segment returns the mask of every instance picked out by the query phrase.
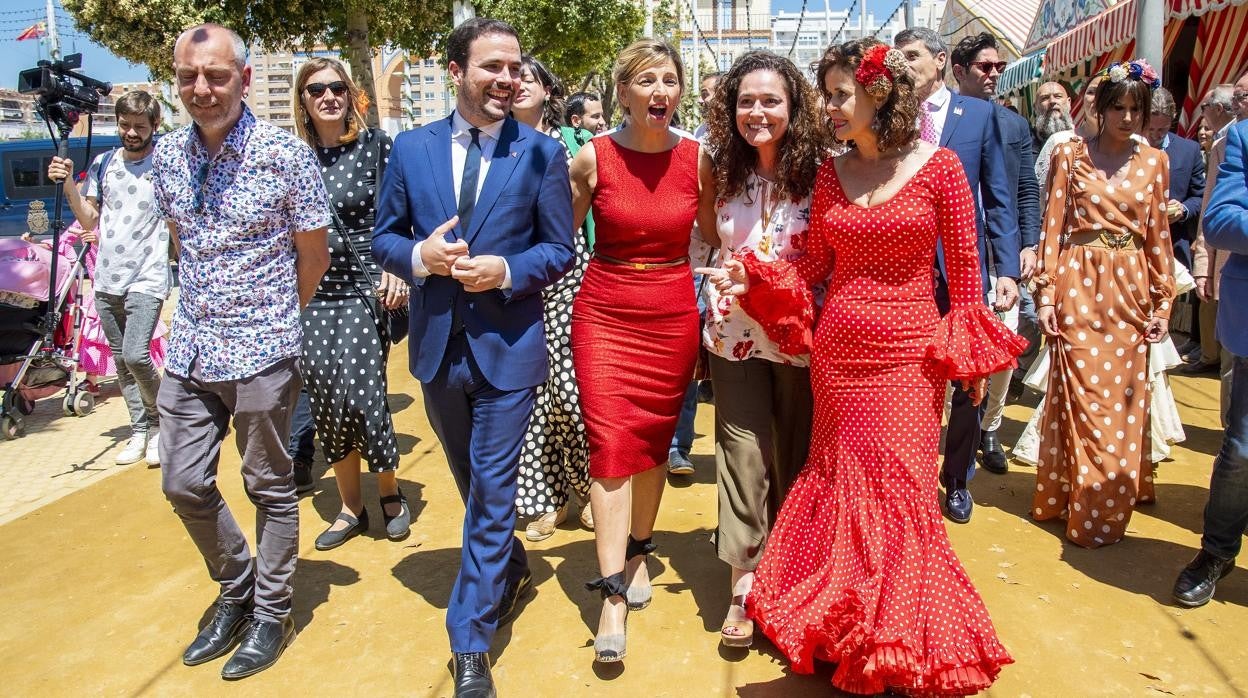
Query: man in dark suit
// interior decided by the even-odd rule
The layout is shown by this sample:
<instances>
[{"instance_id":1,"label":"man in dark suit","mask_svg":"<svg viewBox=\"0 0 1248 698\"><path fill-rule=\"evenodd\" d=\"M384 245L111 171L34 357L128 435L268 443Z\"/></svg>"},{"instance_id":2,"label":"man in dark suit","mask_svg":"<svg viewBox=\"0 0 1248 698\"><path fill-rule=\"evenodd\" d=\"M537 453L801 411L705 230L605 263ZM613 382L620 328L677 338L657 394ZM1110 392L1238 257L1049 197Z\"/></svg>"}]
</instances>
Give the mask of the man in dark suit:
<instances>
[{"instance_id":1,"label":"man in dark suit","mask_svg":"<svg viewBox=\"0 0 1248 698\"><path fill-rule=\"evenodd\" d=\"M513 536L519 452L534 403L535 388L548 378L541 293L573 265L571 194L563 146L508 117L520 84L521 51L515 30L503 21L475 18L457 27L447 39L448 69L457 93L456 110L450 117L396 137L379 195L373 250L383 269L411 282L409 361L413 375L421 381L427 416L441 443L466 508L460 568L449 602L446 623L454 656L455 696L481 698L495 695L487 655L498 624L507 620L518 599L531 584L524 546Z\"/></svg>"},{"instance_id":2,"label":"man in dark suit","mask_svg":"<svg viewBox=\"0 0 1248 698\"><path fill-rule=\"evenodd\" d=\"M992 308L1003 313L1018 302L1017 280L1020 276L1020 241L1014 199L1003 153L1002 142L993 107L985 101L952 93L943 83L949 51L937 33L927 28L911 28L896 34L895 47L904 53L916 82L916 93L920 100L919 136L955 152L962 163L976 200L981 279L988 289L990 263L996 275ZM956 386L952 399L941 478L945 489L945 510L950 519L961 524L969 521L973 504L966 485L974 473L975 455L979 447L983 402L974 400L968 391ZM949 305L944 269L943 248L937 246L937 300L942 312L947 312Z\"/></svg>"},{"instance_id":3,"label":"man in dark suit","mask_svg":"<svg viewBox=\"0 0 1248 698\"><path fill-rule=\"evenodd\" d=\"M1031 277L1036 267L1040 228L1039 186L1035 174L1032 134L1027 120L1018 114L997 104L993 104L997 125L1004 144L1002 151L1009 188L1015 194L1016 210L1021 239L1021 249L1019 258L1020 278L1025 281ZM991 34L984 32L964 38L951 50L950 58L960 94L989 102L995 94L997 81L1006 63L1000 59L997 41ZM999 474L1007 472L1007 457L997 435L1013 370L1007 369L992 376L985 401L986 405L981 427L980 462L984 469ZM1020 324L1020 305L1005 312L1003 319L1010 328L1018 331ZM989 275L999 276L994 263ZM1026 291L1020 289L1020 300Z\"/></svg>"},{"instance_id":4,"label":"man in dark suit","mask_svg":"<svg viewBox=\"0 0 1248 698\"><path fill-rule=\"evenodd\" d=\"M1230 354L1231 384L1223 444L1213 466L1200 551L1180 574L1173 589L1173 596L1180 605L1191 607L1204 605L1214 596L1217 582L1234 568L1248 521L1248 305L1242 302L1223 302L1218 305L1217 332L1224 349ZM1241 121L1229 129L1226 138L1226 151L1203 222L1204 240L1210 246L1229 253L1221 277L1221 295L1227 299L1248 299L1248 122Z\"/></svg>"},{"instance_id":5,"label":"man in dark suit","mask_svg":"<svg viewBox=\"0 0 1248 698\"><path fill-rule=\"evenodd\" d=\"M1145 128L1145 135L1151 145L1166 152L1169 160L1170 180L1169 200L1167 210L1170 226L1170 233L1176 259L1190 269L1191 265L1190 246L1195 237L1201 210L1206 179L1205 167L1200 146L1196 141L1184 138L1171 131L1178 110L1172 94L1165 87L1155 89L1152 96L1150 121Z\"/></svg>"}]
</instances>

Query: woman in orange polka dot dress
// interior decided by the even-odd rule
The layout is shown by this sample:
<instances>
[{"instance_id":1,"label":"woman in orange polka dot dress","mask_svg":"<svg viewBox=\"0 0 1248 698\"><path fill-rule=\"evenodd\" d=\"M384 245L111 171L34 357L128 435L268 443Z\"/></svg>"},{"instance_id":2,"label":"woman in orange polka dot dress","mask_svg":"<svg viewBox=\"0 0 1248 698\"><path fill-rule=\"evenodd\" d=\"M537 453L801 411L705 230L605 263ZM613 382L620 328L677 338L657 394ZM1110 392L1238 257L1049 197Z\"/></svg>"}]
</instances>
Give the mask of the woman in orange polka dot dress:
<instances>
[{"instance_id":1,"label":"woman in orange polka dot dress","mask_svg":"<svg viewBox=\"0 0 1248 698\"><path fill-rule=\"evenodd\" d=\"M1031 514L1037 521L1065 517L1067 538L1089 549L1122 539L1136 502L1153 500L1152 472L1149 460L1149 344L1165 339L1174 287L1174 264L1166 211L1170 170L1165 153L1131 137L1150 119L1152 69L1142 62L1114 65L1096 90L1095 109L1102 123L1098 135L1086 141L1077 138L1055 150L1050 167L1049 195L1043 231L1041 266L1037 273L1039 323L1050 338L1051 368L1040 432L1038 480Z\"/></svg>"},{"instance_id":2,"label":"woman in orange polka dot dress","mask_svg":"<svg viewBox=\"0 0 1248 698\"><path fill-rule=\"evenodd\" d=\"M810 347L815 406L809 458L785 500L757 570L746 608L761 629L785 655L796 673L813 673L815 659L837 664L831 683L851 693L872 694L893 690L913 695L967 695L988 688L1011 656L999 642L983 602L950 547L938 501L938 443L945 386L949 380L967 381L981 400L987 375L1013 364L1027 343L1000 323L982 302L973 198L959 160L953 152L917 140L918 105L903 55L870 38L830 48L817 70L828 115L838 140L855 142L847 154L822 163L815 185L807 253L795 262L763 262L748 254L726 263L715 282L721 292L740 295L742 305L780 345L795 351ZM933 261L939 241L946 254L952 310L942 319L934 297ZM811 338L812 307L809 285L829 277L826 299Z\"/></svg>"}]
</instances>

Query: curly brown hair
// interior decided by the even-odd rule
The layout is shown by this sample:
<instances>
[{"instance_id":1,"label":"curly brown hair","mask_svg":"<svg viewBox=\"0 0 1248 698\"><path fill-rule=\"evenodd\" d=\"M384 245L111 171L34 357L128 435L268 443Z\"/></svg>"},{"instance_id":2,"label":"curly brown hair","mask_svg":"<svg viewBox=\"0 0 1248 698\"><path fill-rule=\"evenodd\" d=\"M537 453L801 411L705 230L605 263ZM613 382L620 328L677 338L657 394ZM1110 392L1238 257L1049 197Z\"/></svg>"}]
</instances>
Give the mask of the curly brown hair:
<instances>
[{"instance_id":1,"label":"curly brown hair","mask_svg":"<svg viewBox=\"0 0 1248 698\"><path fill-rule=\"evenodd\" d=\"M875 129L880 150L909 145L919 136L917 124L920 106L915 91L915 84L909 72L903 70L896 74L890 73L892 86L877 111ZM819 63L816 71L819 88L826 98L825 77L832 68L846 69L851 75L856 72L864 56L873 48L883 43L873 38L864 38L830 46Z\"/></svg>"},{"instance_id":2,"label":"curly brown hair","mask_svg":"<svg viewBox=\"0 0 1248 698\"><path fill-rule=\"evenodd\" d=\"M735 115L741 82L749 73L764 70L776 73L785 82L789 109L789 124L778 146L776 184L779 195L797 199L805 197L812 191L822 149L823 131L818 114L817 94L790 59L765 51L751 51L741 56L723 76L714 95L707 103L707 145L714 161L717 193L721 197L732 197L742 193L747 178L758 164L757 150L748 144L737 128Z\"/></svg>"}]
</instances>

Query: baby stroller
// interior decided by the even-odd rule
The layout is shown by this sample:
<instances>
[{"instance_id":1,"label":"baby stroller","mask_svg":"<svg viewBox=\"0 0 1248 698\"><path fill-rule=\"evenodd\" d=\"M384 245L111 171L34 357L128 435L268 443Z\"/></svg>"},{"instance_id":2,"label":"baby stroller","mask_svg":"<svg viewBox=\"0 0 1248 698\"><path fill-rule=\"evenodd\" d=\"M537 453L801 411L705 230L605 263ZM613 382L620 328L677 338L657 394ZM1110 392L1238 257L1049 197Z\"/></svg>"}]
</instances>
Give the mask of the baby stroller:
<instances>
[{"instance_id":1,"label":"baby stroller","mask_svg":"<svg viewBox=\"0 0 1248 698\"><path fill-rule=\"evenodd\" d=\"M16 238L0 239L0 382L3 392L0 402L0 435L7 441L21 436L23 416L33 413L36 400L53 395L65 389L62 408L65 415L85 416L94 409L94 396L77 381L79 346L82 336L83 312L79 302L85 274L83 259L86 247L78 251L70 239L61 238L57 255L43 245ZM49 287L54 257L56 261L56 292L51 294L56 312L49 313Z\"/></svg>"}]
</instances>

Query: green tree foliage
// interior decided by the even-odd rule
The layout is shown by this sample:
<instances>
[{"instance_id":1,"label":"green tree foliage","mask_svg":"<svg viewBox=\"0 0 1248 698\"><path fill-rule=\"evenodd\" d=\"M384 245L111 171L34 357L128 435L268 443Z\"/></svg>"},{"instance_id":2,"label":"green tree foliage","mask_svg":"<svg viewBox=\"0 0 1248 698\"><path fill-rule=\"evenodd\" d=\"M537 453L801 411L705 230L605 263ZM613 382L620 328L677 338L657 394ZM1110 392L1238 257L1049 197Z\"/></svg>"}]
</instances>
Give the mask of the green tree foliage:
<instances>
[{"instance_id":1,"label":"green tree foliage","mask_svg":"<svg viewBox=\"0 0 1248 698\"><path fill-rule=\"evenodd\" d=\"M371 99L369 121L377 124L376 97L370 58L375 47L390 44L423 56L437 52L451 27L451 2L376 0L200 0L62 0L81 31L125 59L146 65L157 79L170 78L173 43L183 28L210 21L231 27L250 42L257 42L270 50L310 50L320 44L340 51ZM525 48L538 55L561 76L579 78L614 57L622 47L639 35L643 20L641 9L630 0L597 0L592 3L571 4L553 0L485 0L477 9L478 15L499 17L516 25Z\"/></svg>"}]
</instances>

